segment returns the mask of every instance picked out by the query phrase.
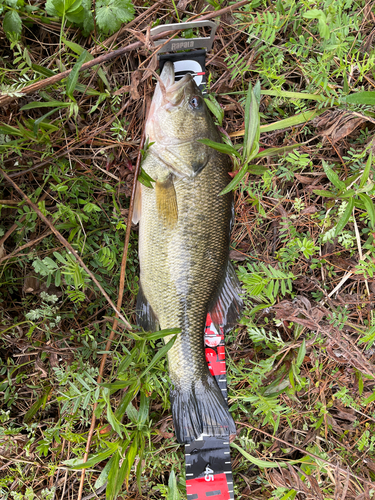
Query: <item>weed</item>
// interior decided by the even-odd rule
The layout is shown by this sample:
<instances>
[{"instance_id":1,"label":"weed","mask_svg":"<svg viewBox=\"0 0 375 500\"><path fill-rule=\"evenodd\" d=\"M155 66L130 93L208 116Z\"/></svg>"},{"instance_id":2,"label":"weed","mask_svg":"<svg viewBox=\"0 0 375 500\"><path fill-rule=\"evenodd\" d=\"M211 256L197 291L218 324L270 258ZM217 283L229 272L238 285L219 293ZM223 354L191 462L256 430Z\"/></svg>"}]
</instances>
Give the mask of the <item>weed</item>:
<instances>
[{"instance_id":1,"label":"weed","mask_svg":"<svg viewBox=\"0 0 375 500\"><path fill-rule=\"evenodd\" d=\"M375 213L374 209L373 110L374 53L371 46L372 28L366 4L350 0L304 2L297 0L253 1L230 14L230 26L222 22L207 64L211 94L205 102L226 134L221 144L208 144L231 155L234 167L225 192L234 190L236 216L232 235L233 257L243 260L236 268L243 285L244 315L239 325L227 335L229 404L238 424L239 438L232 445L236 497L278 498L341 498L349 473L349 495L363 497L366 480L375 480L370 464L375 461L373 352L375 337L373 302ZM107 483L106 498L138 494L153 500L184 497L183 449L173 440L165 354L173 341L173 332L128 332L120 321L109 353L105 346L113 327L112 312L87 273L8 183L0 184L0 394L1 498L43 499L77 495L79 470L87 468L83 496L89 496ZM71 244L111 298L116 303L135 161L142 129L143 99L137 99L132 72L138 65L143 74L137 85L140 96L153 94L147 70L153 48L149 46L82 72L81 65L100 54L106 56L125 35L130 42L149 39L142 27L183 18L178 2L133 6L129 0L21 2L0 0L0 15L4 35L0 56L0 95L14 100L2 110L0 129L0 164ZM138 284L137 231L131 228L122 312L132 323ZM83 460L93 411L97 419L86 464ZM46 87L43 80L70 68L70 76ZM198 15L196 2L187 2L183 16ZM120 26L142 14L134 32ZM103 353L108 355L100 383L97 378ZM151 188L152 180L142 173L139 181ZM118 30L120 37L108 44L105 38ZM212 9L224 8L222 0L211 0ZM27 95L24 88L32 84L41 90ZM172 335L165 346L163 335ZM184 37L198 35L191 30Z\"/></svg>"}]
</instances>

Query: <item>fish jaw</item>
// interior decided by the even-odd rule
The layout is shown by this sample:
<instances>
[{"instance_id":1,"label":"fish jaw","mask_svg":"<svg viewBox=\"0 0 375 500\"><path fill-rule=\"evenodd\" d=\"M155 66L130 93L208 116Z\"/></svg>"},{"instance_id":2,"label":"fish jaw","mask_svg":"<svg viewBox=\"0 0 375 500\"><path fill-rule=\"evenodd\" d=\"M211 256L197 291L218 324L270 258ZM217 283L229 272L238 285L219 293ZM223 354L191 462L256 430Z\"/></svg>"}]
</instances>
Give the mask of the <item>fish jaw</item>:
<instances>
[{"instance_id":1,"label":"fish jaw","mask_svg":"<svg viewBox=\"0 0 375 500\"><path fill-rule=\"evenodd\" d=\"M187 74L180 80L176 82L173 64L169 61L167 61L164 66L158 82L156 86L149 113L146 124L145 130L150 142L153 142L157 140L162 141L165 136L162 132L160 133L158 125L160 110L163 109L171 111L182 102L184 94L184 86L189 82L193 80L191 75Z\"/></svg>"}]
</instances>

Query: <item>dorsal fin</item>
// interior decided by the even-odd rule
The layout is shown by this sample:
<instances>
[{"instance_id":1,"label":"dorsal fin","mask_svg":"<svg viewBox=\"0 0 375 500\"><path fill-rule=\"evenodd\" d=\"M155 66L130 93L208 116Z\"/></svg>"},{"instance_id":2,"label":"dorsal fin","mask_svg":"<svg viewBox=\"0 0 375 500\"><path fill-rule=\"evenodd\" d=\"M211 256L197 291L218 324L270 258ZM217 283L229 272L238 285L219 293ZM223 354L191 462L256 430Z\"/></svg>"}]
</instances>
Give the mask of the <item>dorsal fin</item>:
<instances>
[{"instance_id":1,"label":"dorsal fin","mask_svg":"<svg viewBox=\"0 0 375 500\"><path fill-rule=\"evenodd\" d=\"M159 215L165 224L173 227L177 222L178 217L178 213L176 193L173 180L173 175L169 175L167 179L163 182L157 181L155 185L156 206Z\"/></svg>"},{"instance_id":2,"label":"dorsal fin","mask_svg":"<svg viewBox=\"0 0 375 500\"><path fill-rule=\"evenodd\" d=\"M224 279L214 302L214 304L210 310L211 317L214 324L223 328L224 329L224 333L232 329L236 324L241 314L244 304L240 295L242 291L240 284L232 264L229 260Z\"/></svg>"}]
</instances>

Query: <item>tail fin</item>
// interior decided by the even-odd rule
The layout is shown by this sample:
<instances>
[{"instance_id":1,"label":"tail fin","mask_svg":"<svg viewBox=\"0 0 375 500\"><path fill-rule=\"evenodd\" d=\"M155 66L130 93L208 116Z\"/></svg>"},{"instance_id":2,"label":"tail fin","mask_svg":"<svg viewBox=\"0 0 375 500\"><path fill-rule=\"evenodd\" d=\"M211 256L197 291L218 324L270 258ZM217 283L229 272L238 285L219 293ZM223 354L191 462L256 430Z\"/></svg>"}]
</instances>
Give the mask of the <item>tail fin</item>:
<instances>
[{"instance_id":1,"label":"tail fin","mask_svg":"<svg viewBox=\"0 0 375 500\"><path fill-rule=\"evenodd\" d=\"M199 379L193 382L189 388L175 388L170 390L170 397L172 408L172 413L177 441L182 444L190 443L196 439L203 433L210 436L227 436L236 432L234 421L229 412L227 404L216 382L212 376L208 371Z\"/></svg>"}]
</instances>

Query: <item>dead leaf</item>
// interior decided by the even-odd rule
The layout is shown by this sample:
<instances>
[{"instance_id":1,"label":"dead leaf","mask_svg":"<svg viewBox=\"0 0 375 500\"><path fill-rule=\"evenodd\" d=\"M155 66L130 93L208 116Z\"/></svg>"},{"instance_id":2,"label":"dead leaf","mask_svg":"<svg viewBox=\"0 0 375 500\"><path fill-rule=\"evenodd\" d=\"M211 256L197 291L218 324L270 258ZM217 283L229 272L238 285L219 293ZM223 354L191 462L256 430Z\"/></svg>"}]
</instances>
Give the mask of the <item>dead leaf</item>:
<instances>
[{"instance_id":1,"label":"dead leaf","mask_svg":"<svg viewBox=\"0 0 375 500\"><path fill-rule=\"evenodd\" d=\"M40 289L40 280L33 276L26 276L24 280L23 287L23 292L26 293L36 293L41 290Z\"/></svg>"},{"instance_id":2,"label":"dead leaf","mask_svg":"<svg viewBox=\"0 0 375 500\"><path fill-rule=\"evenodd\" d=\"M337 110L333 111L328 111L314 120L314 124L323 136L330 138L333 143L338 141L349 135L360 125L366 121L366 117L355 115L342 110Z\"/></svg>"},{"instance_id":3,"label":"dead leaf","mask_svg":"<svg viewBox=\"0 0 375 500\"><path fill-rule=\"evenodd\" d=\"M138 87L141 79L141 71L137 70L132 73L132 74L130 90L130 94L132 99L134 100L138 100L140 99L140 95L138 91Z\"/></svg>"},{"instance_id":4,"label":"dead leaf","mask_svg":"<svg viewBox=\"0 0 375 500\"><path fill-rule=\"evenodd\" d=\"M315 205L310 205L301 211L301 215L305 215L312 214L316 213L318 209L317 208Z\"/></svg>"},{"instance_id":5,"label":"dead leaf","mask_svg":"<svg viewBox=\"0 0 375 500\"><path fill-rule=\"evenodd\" d=\"M130 90L130 86L128 85L126 85L122 87L113 93L113 95L122 95L129 92Z\"/></svg>"},{"instance_id":6,"label":"dead leaf","mask_svg":"<svg viewBox=\"0 0 375 500\"><path fill-rule=\"evenodd\" d=\"M176 7L178 11L185 11L188 4L191 0L179 0L179 1Z\"/></svg>"},{"instance_id":7,"label":"dead leaf","mask_svg":"<svg viewBox=\"0 0 375 500\"><path fill-rule=\"evenodd\" d=\"M300 182L303 184L312 184L316 179L305 176L295 173L294 172L294 177Z\"/></svg>"},{"instance_id":8,"label":"dead leaf","mask_svg":"<svg viewBox=\"0 0 375 500\"><path fill-rule=\"evenodd\" d=\"M58 355L55 353L51 353L49 357L49 361L52 368L58 368L59 366Z\"/></svg>"},{"instance_id":9,"label":"dead leaf","mask_svg":"<svg viewBox=\"0 0 375 500\"><path fill-rule=\"evenodd\" d=\"M140 31L127 28L128 33L129 32L145 45L147 44L147 40L145 35Z\"/></svg>"},{"instance_id":10,"label":"dead leaf","mask_svg":"<svg viewBox=\"0 0 375 500\"><path fill-rule=\"evenodd\" d=\"M236 250L230 250L229 257L230 259L238 261L243 261L247 259L248 257L247 255L240 252Z\"/></svg>"}]
</instances>

